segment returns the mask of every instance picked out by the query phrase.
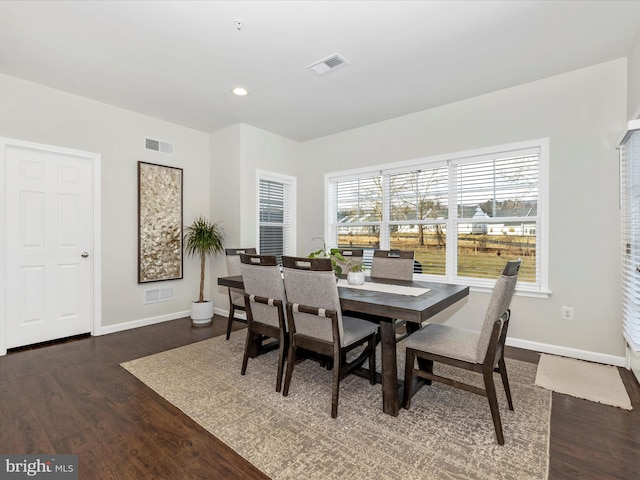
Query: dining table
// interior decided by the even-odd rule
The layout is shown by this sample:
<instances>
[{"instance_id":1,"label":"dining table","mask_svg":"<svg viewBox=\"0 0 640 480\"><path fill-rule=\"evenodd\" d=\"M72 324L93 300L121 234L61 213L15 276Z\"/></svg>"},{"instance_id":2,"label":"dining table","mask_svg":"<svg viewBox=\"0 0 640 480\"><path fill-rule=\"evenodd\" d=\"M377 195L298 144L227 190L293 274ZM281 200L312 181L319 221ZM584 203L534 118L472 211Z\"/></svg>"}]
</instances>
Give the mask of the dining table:
<instances>
[{"instance_id":1,"label":"dining table","mask_svg":"<svg viewBox=\"0 0 640 480\"><path fill-rule=\"evenodd\" d=\"M365 285L351 286L344 280L337 281L341 307L344 315L354 316L378 323L380 327L381 365L381 376L383 403L383 412L396 417L400 410L402 399L402 383L398 378L396 342L396 320L405 320L408 335L420 329L422 323L468 296L469 286L437 282L417 280L407 281L366 277ZM218 277L218 285L226 287L244 288L241 276Z\"/></svg>"}]
</instances>

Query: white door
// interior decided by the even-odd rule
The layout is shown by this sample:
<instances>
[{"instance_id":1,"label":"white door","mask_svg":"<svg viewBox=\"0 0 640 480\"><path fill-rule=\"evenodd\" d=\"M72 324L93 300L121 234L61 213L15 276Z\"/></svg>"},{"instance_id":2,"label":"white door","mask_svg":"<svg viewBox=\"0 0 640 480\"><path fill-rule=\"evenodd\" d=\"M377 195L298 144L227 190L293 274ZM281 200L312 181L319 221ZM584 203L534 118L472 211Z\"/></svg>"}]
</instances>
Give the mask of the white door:
<instances>
[{"instance_id":1,"label":"white door","mask_svg":"<svg viewBox=\"0 0 640 480\"><path fill-rule=\"evenodd\" d=\"M91 332L92 322L92 299L91 204L92 166L90 158L53 148L49 150L18 145L7 145L5 149L5 255L6 349Z\"/></svg>"}]
</instances>

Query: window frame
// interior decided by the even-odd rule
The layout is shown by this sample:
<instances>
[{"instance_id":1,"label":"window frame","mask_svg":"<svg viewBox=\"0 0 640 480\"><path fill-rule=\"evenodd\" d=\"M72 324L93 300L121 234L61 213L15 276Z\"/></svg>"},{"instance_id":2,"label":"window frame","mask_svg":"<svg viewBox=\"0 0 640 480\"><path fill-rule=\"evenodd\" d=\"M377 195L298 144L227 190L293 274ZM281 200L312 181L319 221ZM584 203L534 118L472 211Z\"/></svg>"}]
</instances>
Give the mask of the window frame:
<instances>
[{"instance_id":1,"label":"window frame","mask_svg":"<svg viewBox=\"0 0 640 480\"><path fill-rule=\"evenodd\" d=\"M260 243L261 226L283 225L283 251L281 255L295 255L296 251L296 234L297 228L296 221L297 217L296 208L297 196L296 181L296 177L278 173L261 170L256 170L256 244L258 248L258 253L263 254L260 250L261 241ZM264 222L261 219L261 181L268 181L282 184L284 188L284 217L282 223Z\"/></svg>"},{"instance_id":2,"label":"window frame","mask_svg":"<svg viewBox=\"0 0 640 480\"><path fill-rule=\"evenodd\" d=\"M325 236L328 245L333 246L337 243L337 234L338 222L332 221L337 215L336 182L377 175L382 178L383 204L383 216L380 222L368 223L380 225L380 249L389 248L389 226L408 221L390 221L389 216L389 175L414 171L418 169L432 169L443 165L449 169L448 178L449 189L457 193L456 178L451 172L455 165L472 163L507 155L535 151L538 155L538 182L537 215L531 219L536 223L536 282L518 282L516 290L521 295L545 298L549 296L548 274L549 240L548 229L549 219L548 190L549 138L540 138L526 141L397 162L325 174ZM449 199L447 219L415 220L412 224L422 224L445 223L447 228L446 243L446 270L444 275L417 274L416 278L437 282L470 285L474 291L491 291L496 280L471 277L458 277L457 272L457 228L459 223L470 224L470 218L458 218L457 207L457 195L451 195ZM519 222L525 217L491 217L487 223L503 223L516 218ZM366 223L349 223L354 226L367 224Z\"/></svg>"}]
</instances>

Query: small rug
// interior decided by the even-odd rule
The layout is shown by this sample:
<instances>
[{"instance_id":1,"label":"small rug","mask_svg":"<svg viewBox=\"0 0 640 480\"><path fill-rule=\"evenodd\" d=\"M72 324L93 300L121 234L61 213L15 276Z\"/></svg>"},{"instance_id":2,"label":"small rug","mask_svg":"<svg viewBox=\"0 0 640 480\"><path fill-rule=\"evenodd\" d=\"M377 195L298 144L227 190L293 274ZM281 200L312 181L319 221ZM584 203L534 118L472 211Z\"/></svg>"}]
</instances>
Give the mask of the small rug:
<instances>
[{"instance_id":1,"label":"small rug","mask_svg":"<svg viewBox=\"0 0 640 480\"><path fill-rule=\"evenodd\" d=\"M599 364L570 358L551 355L541 354L537 372L535 384L556 392L628 410L632 409L631 402L620 376L617 367Z\"/></svg>"},{"instance_id":2,"label":"small rug","mask_svg":"<svg viewBox=\"0 0 640 480\"><path fill-rule=\"evenodd\" d=\"M548 463L551 392L534 386L535 364L507 360L515 411L508 411L502 386L497 390L506 444L501 447L496 441L487 398L440 384L424 387L413 397L410 411L402 409L397 418L383 413L381 385L371 386L366 379L351 375L341 382L338 415L336 419L330 417L332 372L320 367L317 362L307 360L295 366L288 398L275 392L277 351L273 351L249 360L246 376L240 376L245 330L233 332L230 341L218 337L128 362L121 365L274 480L355 479L397 480L446 479L519 480L548 479ZM477 384L482 382L480 375L463 371L455 378ZM399 372L403 371L404 348L399 344ZM454 374L453 369L439 369L440 374Z\"/></svg>"}]
</instances>

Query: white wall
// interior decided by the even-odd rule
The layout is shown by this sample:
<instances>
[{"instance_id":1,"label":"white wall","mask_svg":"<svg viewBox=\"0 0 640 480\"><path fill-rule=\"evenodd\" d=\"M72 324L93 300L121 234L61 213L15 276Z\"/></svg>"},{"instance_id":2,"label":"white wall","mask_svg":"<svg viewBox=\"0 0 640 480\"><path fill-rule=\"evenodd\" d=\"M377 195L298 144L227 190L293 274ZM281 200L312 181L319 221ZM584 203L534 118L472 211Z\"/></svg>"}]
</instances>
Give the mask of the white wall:
<instances>
[{"instance_id":1,"label":"white wall","mask_svg":"<svg viewBox=\"0 0 640 480\"><path fill-rule=\"evenodd\" d=\"M213 219L221 219L227 235L225 244L226 248L247 247L257 247L257 201L256 170L262 170L296 177L301 172L297 154L299 143L245 124L238 124L211 134L211 195L212 199L211 210ZM211 289L217 313L224 314L228 307L227 288L218 287L214 282ZM219 258L212 262L212 277L216 278L226 274L225 259Z\"/></svg>"},{"instance_id":2,"label":"white wall","mask_svg":"<svg viewBox=\"0 0 640 480\"><path fill-rule=\"evenodd\" d=\"M621 334L620 229L618 202L618 167L616 141L626 124L626 60L621 59L558 76L307 142L302 145L301 156L305 169L299 178L299 251L308 252L315 246L309 239L323 235L323 224L317 220L323 217L323 174L330 172L548 137L550 141L550 204L549 235L550 267L549 282L552 295L545 299L518 297L512 302L513 318L509 335L520 345L551 350L558 345L567 353L576 348L576 356L586 357L585 352L597 352L601 361L612 355L616 361L625 353ZM472 293L466 302L438 316L436 320L478 331L489 299L489 294ZM575 307L575 321L561 321L561 306Z\"/></svg>"},{"instance_id":3,"label":"white wall","mask_svg":"<svg viewBox=\"0 0 640 480\"><path fill-rule=\"evenodd\" d=\"M553 293L548 299L517 297L513 303L514 314L510 335L526 346L548 345L589 352L618 357L624 352L620 328L620 286L617 140L627 120L627 61L619 60L300 144L246 125L236 125L210 135L6 76L0 75L0 136L100 153L102 157L103 326L106 331L186 311L198 288L198 267L196 259L185 259L185 279L162 283L176 289L176 301L143 306L143 286L137 285L137 206L136 161L141 160L185 168L184 217L186 224L198 213L223 222L229 246L255 244L255 168L298 177L298 254L305 254L318 246L310 238L323 235L324 173L544 137L550 137L550 287ZM435 320L477 329L488 301L488 294L472 293L469 299ZM219 310L227 308L226 291L216 286L215 277L225 273L223 257L213 258L207 284ZM173 158L144 150L142 141L146 135L174 143L176 152ZM575 306L575 319L572 323L559 320L562 305ZM638 58L632 62L637 73ZM638 73L631 78L638 85Z\"/></svg>"},{"instance_id":4,"label":"white wall","mask_svg":"<svg viewBox=\"0 0 640 480\"><path fill-rule=\"evenodd\" d=\"M102 225L102 330L98 334L183 315L189 308L190 301L197 295L199 278L197 260L185 259L183 280L160 282L142 285L137 285L137 160L184 168L184 219L187 223L197 214L209 215L209 137L204 133L69 94L0 74L0 137L4 137L98 153L101 155ZM144 289L158 286L174 288L176 300L144 305ZM174 143L175 154L170 156L144 150L145 136Z\"/></svg>"},{"instance_id":5,"label":"white wall","mask_svg":"<svg viewBox=\"0 0 640 480\"><path fill-rule=\"evenodd\" d=\"M630 120L640 118L640 34L639 32L628 55L627 92L627 118Z\"/></svg>"}]
</instances>

